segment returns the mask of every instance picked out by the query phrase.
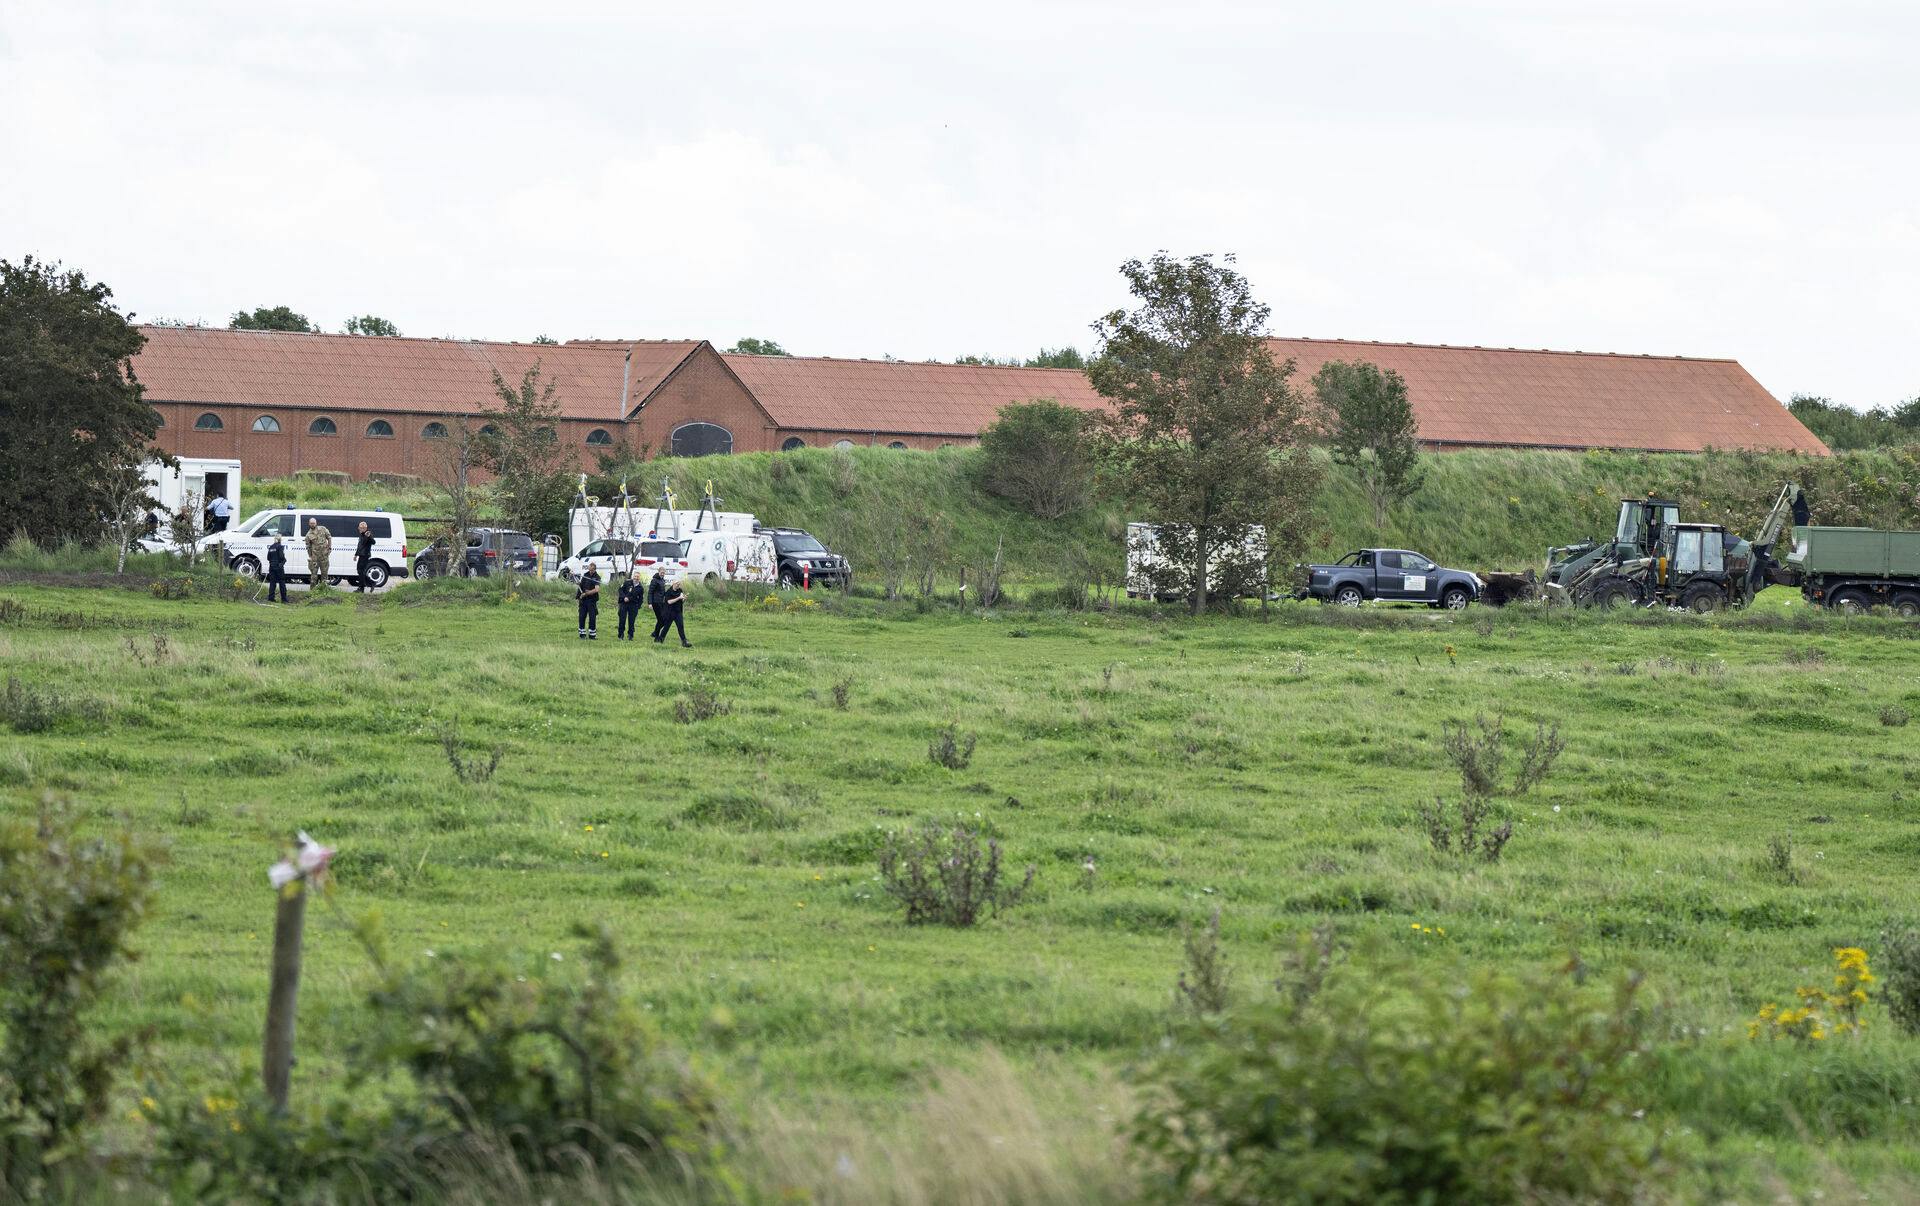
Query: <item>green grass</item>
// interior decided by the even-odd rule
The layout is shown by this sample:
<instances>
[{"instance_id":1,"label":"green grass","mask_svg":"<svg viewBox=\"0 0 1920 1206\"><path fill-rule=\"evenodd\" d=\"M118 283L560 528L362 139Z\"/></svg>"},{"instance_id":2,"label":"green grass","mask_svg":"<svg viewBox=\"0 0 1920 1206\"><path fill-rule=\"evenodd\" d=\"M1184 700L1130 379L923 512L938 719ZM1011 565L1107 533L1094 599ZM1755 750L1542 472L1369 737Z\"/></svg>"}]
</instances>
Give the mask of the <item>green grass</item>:
<instances>
[{"instance_id":1,"label":"green grass","mask_svg":"<svg viewBox=\"0 0 1920 1206\"><path fill-rule=\"evenodd\" d=\"M156 910L108 1012L111 1027L154 1026L165 1063L209 1075L256 1060L273 906L265 871L294 827L337 847L341 905L381 913L399 954L486 948L562 952L573 921L605 918L628 943L635 992L671 1035L723 1066L739 1098L886 1120L935 1076L1000 1050L1020 1075L1107 1083L1161 1032L1179 965L1179 924L1217 909L1243 992L1271 976L1288 936L1324 920L1417 964L1447 951L1490 964L1555 963L1576 948L1597 975L1644 969L1675 1035L1650 1083L1649 1111L1714 1143L1736 1179L1821 1177L1821 1152L1868 1177L1918 1174L1920 1044L1880 1022L1865 1040L1820 1051L1746 1044L1740 1028L1757 1007L1828 975L1830 947L1866 945L1910 904L1920 861L1920 745L1876 718L1886 704L1920 709L1920 627L1827 616L1776 590L1748 615L1697 617L1276 607L1270 618L1175 619L1164 612L976 614L830 597L825 609L768 612L745 600L699 602L689 616L694 650L576 640L570 601L540 589L478 605L439 583L383 596L275 609L220 601L159 602L139 592L5 586L4 673L105 707L109 720L24 736L0 727L0 808L20 812L52 790L168 844ZM1500 805L1517 830L1503 862L1462 870L1429 852L1414 806L1459 785L1439 746L1441 723L1482 713L1558 725L1570 748L1542 789ZM874 878L879 835L926 818L982 826L1039 874L1019 909L969 932L906 927ZM297 1091L322 1092L353 1029L368 971L348 936L319 917L309 925ZM474 753L506 748L492 782L462 787L439 746L449 723ZM926 743L949 720L980 738L970 767L933 766ZM718 690L729 715L675 724L672 704L698 679ZM1797 883L1767 867L1767 838L1792 833Z\"/></svg>"},{"instance_id":2,"label":"green grass","mask_svg":"<svg viewBox=\"0 0 1920 1206\"><path fill-rule=\"evenodd\" d=\"M1427 487L1379 527L1349 472L1330 465L1316 505L1320 520L1308 537L1309 556L1322 557L1369 545L1414 547L1447 564L1473 569L1537 567L1548 546L1611 533L1620 497L1655 492L1681 500L1687 521L1723 522L1744 535L1756 531L1780 483L1791 476L1807 485L1816 523L1920 528L1920 450L1847 452L1830 458L1748 453L1658 454L1475 450L1429 455ZM1127 521L1153 518L1112 499L1064 521L1045 524L978 490L968 469L979 453L969 448L917 453L863 448L844 454L821 450L649 462L633 470L628 486L644 502L658 496L662 476L671 478L682 506L696 506L709 477L727 509L752 511L765 522L808 527L861 566L872 567L874 548L886 529L870 517L942 513L954 522L956 564L978 565L1002 539L1012 578L1043 583L1064 577L1069 547L1099 550L1118 565ZM414 516L444 513L430 490L358 482L342 486L294 480L248 483L247 512L291 500L395 509ZM598 478L594 489L609 503L616 485Z\"/></svg>"}]
</instances>

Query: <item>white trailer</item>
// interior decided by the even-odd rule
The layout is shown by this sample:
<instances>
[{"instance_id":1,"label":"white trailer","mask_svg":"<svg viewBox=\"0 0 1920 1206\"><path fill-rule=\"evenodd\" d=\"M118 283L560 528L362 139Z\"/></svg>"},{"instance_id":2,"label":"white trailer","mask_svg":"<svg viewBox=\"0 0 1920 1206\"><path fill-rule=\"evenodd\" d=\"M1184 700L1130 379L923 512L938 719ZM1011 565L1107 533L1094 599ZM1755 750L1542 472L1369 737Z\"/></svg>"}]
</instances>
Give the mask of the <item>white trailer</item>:
<instances>
[{"instance_id":1,"label":"white trailer","mask_svg":"<svg viewBox=\"0 0 1920 1206\"><path fill-rule=\"evenodd\" d=\"M1166 571L1169 562L1159 548L1161 525L1146 523L1128 523L1127 528L1127 556L1126 585L1128 598L1155 598L1154 579ZM1255 524L1249 531L1240 549L1220 548L1213 550L1209 557L1209 590L1217 588L1223 580L1223 571L1233 567L1263 565L1267 554L1267 546L1263 527ZM1256 580L1265 581L1263 572Z\"/></svg>"},{"instance_id":2,"label":"white trailer","mask_svg":"<svg viewBox=\"0 0 1920 1206\"><path fill-rule=\"evenodd\" d=\"M170 468L158 461L147 462L142 472L149 484L156 506L154 510L156 539L167 544L172 517L185 509L193 524L196 537L206 531L207 511L215 499L224 498L229 505L229 526L240 521L242 465L238 459L180 457L177 468Z\"/></svg>"},{"instance_id":3,"label":"white trailer","mask_svg":"<svg viewBox=\"0 0 1920 1206\"><path fill-rule=\"evenodd\" d=\"M688 509L669 511L637 506L625 509L614 507L574 507L569 514L569 552L575 554L594 541L608 539L635 541L662 539L685 539L703 530L729 533L753 533L758 525L755 514L745 512L716 512Z\"/></svg>"}]
</instances>

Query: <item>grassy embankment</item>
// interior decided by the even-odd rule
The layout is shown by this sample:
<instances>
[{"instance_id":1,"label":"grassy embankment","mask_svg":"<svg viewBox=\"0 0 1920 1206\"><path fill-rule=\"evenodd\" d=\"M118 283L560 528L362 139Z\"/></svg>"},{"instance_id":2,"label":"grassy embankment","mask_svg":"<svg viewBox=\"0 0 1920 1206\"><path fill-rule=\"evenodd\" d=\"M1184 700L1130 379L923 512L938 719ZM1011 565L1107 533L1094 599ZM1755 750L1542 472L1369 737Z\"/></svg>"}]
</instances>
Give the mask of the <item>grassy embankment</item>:
<instances>
[{"instance_id":1,"label":"grassy embankment","mask_svg":"<svg viewBox=\"0 0 1920 1206\"><path fill-rule=\"evenodd\" d=\"M1757 454L1672 455L1503 451L1467 451L1429 456L1429 484L1411 503L1395 509L1382 531L1347 471L1330 466L1319 499L1320 526L1309 538L1311 556L1333 555L1364 545L1407 546L1464 569L1521 568L1540 563L1546 547L1610 532L1620 496L1654 491L1681 499L1686 520L1723 522L1745 535L1756 530L1777 488L1789 475L1808 485L1815 522L1920 528L1920 455L1913 450L1846 453L1829 459ZM1066 545L1101 550L1118 562L1126 520L1151 518L1109 501L1058 523L1043 523L978 490L967 470L978 453L969 449L916 454L863 448L843 456L811 448L793 453L656 461L634 471L629 483L636 495L657 496L662 475L672 476L682 506L695 506L709 476L728 509L752 511L767 522L809 527L861 565L872 566L877 517L945 513L954 523L956 562L978 565L1004 536L1008 568L1017 582L1061 579ZM346 485L284 481L248 483L248 513L277 499L382 506L418 516L440 514L430 490L360 483Z\"/></svg>"},{"instance_id":2,"label":"grassy embankment","mask_svg":"<svg viewBox=\"0 0 1920 1206\"><path fill-rule=\"evenodd\" d=\"M929 1078L1003 1052L1071 1156L1020 1138L1018 1158L1102 1171L1078 1190L1096 1200L1127 1184L1099 1138L1127 1106L1113 1079L1161 1033L1179 960L1178 925L1217 909L1243 992L1257 992L1288 936L1324 920L1415 963L1547 964L1578 948L1596 976L1640 968L1670 1012L1669 1041L1648 1085L1648 1118L1714 1151L1730 1184L1757 1195L1777 1169L1802 1186L1820 1180L1826 1157L1869 1179L1920 1175L1920 1047L1877 1013L1865 1039L1820 1047L1747 1043L1741 1025L1762 1004L1829 975L1831 947L1875 944L1882 925L1909 910L1920 856L1920 730L1881 723L1881 709L1920 711L1920 629L1879 618L1840 620L1793 606L1713 619L1277 608L1272 619L1169 620L1162 613L985 615L850 599L795 613L709 600L692 612L693 650L575 640L570 606L538 590L488 606L450 606L451 583L371 600L276 609L213 601L164 603L134 592L0 587L25 612L0 629L7 674L101 704L108 720L0 740L0 809L25 810L51 789L169 844L158 904L105 1022L156 1027L164 1062L194 1075L249 1068L256 1057L273 904L264 879L279 834L299 825L339 847L340 899L349 911L380 910L401 954L511 948L544 959L577 919L606 919L630 944L633 990L673 1037L724 1068L743 1111L780 1111L773 1142L832 1187L836 1124L927 1151L922 1125L980 1129L970 1178L997 1176L981 1120L955 1121L950 1097L913 1107ZM1414 806L1459 785L1440 748L1440 722L1481 712L1558 725L1570 748L1543 789L1499 806L1517 831L1501 863L1462 869L1430 852ZM980 824L1040 873L1022 908L969 932L907 928L874 879L880 834L925 818ZM368 973L345 934L316 924L302 994L300 1093L326 1091ZM461 786L440 750L441 728L454 723L470 750L505 749L493 782ZM954 772L929 762L927 741L949 720L980 737L971 766ZM671 704L697 682L718 692L730 715L674 724ZM1768 839L1790 835L1792 875L1768 863Z\"/></svg>"}]
</instances>

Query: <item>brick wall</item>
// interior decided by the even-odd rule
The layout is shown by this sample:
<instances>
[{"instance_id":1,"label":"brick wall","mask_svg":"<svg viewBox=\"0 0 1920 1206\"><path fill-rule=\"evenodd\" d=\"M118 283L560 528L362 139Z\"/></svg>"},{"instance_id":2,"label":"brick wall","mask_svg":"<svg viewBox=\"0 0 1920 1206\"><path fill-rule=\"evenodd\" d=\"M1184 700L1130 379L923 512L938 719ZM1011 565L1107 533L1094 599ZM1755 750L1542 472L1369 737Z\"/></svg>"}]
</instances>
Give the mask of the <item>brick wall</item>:
<instances>
[{"instance_id":1,"label":"brick wall","mask_svg":"<svg viewBox=\"0 0 1920 1206\"><path fill-rule=\"evenodd\" d=\"M732 433L735 452L767 451L778 447L773 423L710 345L704 343L664 382L644 408L628 424L628 440L637 454L646 445L650 455L664 455L670 450L672 430L689 421L705 421L725 427Z\"/></svg>"}]
</instances>

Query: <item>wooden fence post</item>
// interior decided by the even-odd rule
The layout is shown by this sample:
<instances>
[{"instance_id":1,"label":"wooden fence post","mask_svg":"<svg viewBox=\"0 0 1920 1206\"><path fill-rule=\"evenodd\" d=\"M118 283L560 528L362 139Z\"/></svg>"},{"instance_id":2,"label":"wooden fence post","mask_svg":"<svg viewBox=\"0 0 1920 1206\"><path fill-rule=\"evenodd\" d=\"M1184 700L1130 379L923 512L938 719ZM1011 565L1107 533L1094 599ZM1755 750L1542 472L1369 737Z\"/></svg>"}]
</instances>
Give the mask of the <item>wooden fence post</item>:
<instances>
[{"instance_id":1,"label":"wooden fence post","mask_svg":"<svg viewBox=\"0 0 1920 1206\"><path fill-rule=\"evenodd\" d=\"M283 1113L287 1109L294 1052L295 1026L307 892L305 882L297 880L278 892L273 944L270 988L263 1045L263 1083L274 1113Z\"/></svg>"}]
</instances>

